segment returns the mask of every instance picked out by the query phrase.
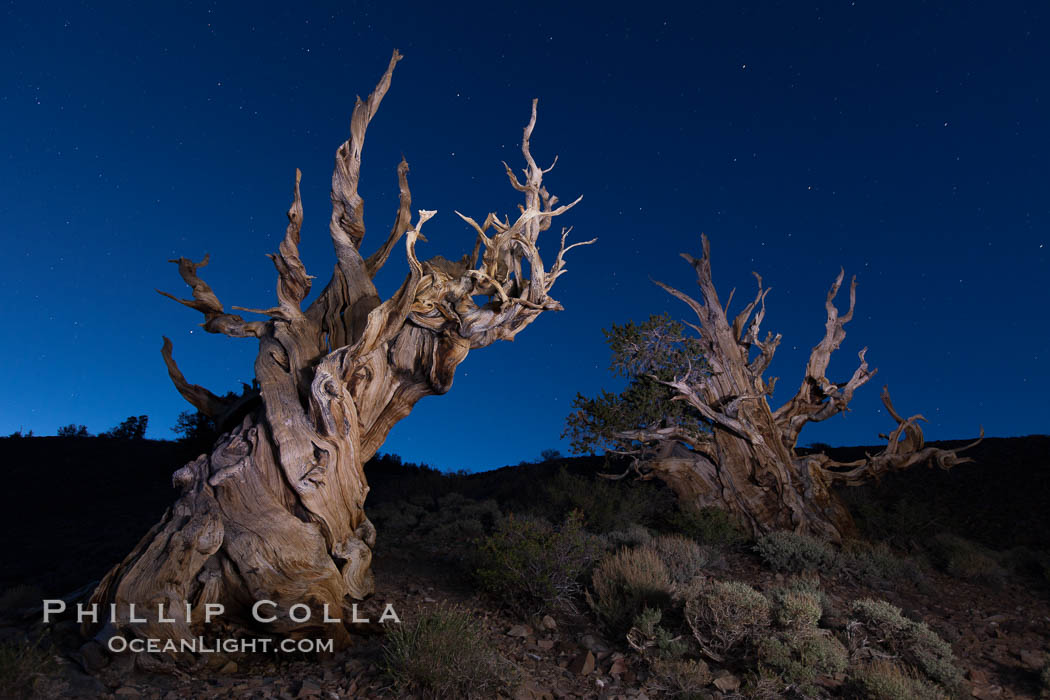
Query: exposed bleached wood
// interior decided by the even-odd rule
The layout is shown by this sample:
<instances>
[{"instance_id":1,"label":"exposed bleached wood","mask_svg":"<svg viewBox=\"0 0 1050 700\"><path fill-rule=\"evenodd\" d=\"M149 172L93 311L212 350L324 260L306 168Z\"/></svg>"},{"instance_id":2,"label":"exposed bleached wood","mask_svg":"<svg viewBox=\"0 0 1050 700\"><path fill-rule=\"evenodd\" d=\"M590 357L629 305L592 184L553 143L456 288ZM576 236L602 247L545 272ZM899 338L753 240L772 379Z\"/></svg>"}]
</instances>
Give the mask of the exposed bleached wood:
<instances>
[{"instance_id":1,"label":"exposed bleached wood","mask_svg":"<svg viewBox=\"0 0 1050 700\"><path fill-rule=\"evenodd\" d=\"M400 55L397 51L369 99L357 101L351 118L350 137L337 151L332 183L331 236L338 259L330 282L305 312L300 308L312 284L298 253L303 214L297 173L285 237L272 259L278 273L277 306L257 311L269 320L249 322L226 313L215 294L196 272L208 262L175 261L194 298L179 302L204 314L206 331L259 338L255 370L262 405L223 435L210 453L178 470L172 478L183 494L168 513L94 591L93 603L116 604L119 630L145 638L183 639L207 632L198 616L185 619L185 603L202 612L204 603L224 604L226 621L245 624L252 601L274 600L276 622L253 626L275 634L328 636L341 647L351 639L342 625L321 624L325 604L333 615L350 621L350 602L372 594L371 552L378 535L364 512L368 489L363 469L397 421L405 417L422 397L449 391L456 369L472 349L513 337L545 311L563 308L549 294L556 278L564 272L565 234L553 265L545 268L537 246L538 234L568 209L547 192L527 142L537 121L535 100L522 148L527 164L524 183L515 186L526 198L514 223L489 215L490 236L478 230L473 252L456 261L417 258L423 227L437 212L420 210L412 223L407 161L398 166L400 202L389 238L366 261L358 251L364 237L363 202L357 191L365 132L387 90ZM165 341L163 356L178 391L209 416L229 411L220 398L183 378ZM397 292L384 302L371 281L403 238L408 274ZM310 622L293 622L288 609L304 603L314 611ZM197 660L142 655L139 662L151 666ZM177 618L175 625L159 621L157 602ZM148 620L144 623L130 622L130 603ZM474 297L490 297L479 306Z\"/></svg>"},{"instance_id":2,"label":"exposed bleached wood","mask_svg":"<svg viewBox=\"0 0 1050 700\"><path fill-rule=\"evenodd\" d=\"M657 477L666 481L684 502L697 506L718 505L736 513L755 534L774 529L793 529L837 541L854 531L853 519L831 488L833 483L858 484L889 472L928 462L945 469L970 460L956 454L978 443L953 451L924 446L919 415L904 419L895 410L885 389L882 399L898 426L887 438L887 449L852 463L840 463L823 454L800 455L795 451L799 433L807 423L822 421L846 410L855 390L874 376L865 359L866 349L859 352L859 365L848 381L835 383L825 377L830 359L845 337L844 325L852 318L856 299L856 280L851 281L849 309L841 315L834 302L845 275L841 270L827 294L825 335L811 352L800 390L780 408L772 412L767 400L773 385L762 378L782 337L769 334L761 341L758 331L765 314L766 289L757 273L758 288L755 298L730 323L712 282L709 241L704 236L702 258L682 255L697 271L700 301L657 281L658 285L688 305L699 319L699 324L685 324L694 329L709 370L701 373L682 367L684 376L661 382L675 391L675 399L689 403L710 433L686 426L657 426L617 432L613 437L632 446L620 451L634 455L634 470L647 478Z\"/></svg>"}]
</instances>

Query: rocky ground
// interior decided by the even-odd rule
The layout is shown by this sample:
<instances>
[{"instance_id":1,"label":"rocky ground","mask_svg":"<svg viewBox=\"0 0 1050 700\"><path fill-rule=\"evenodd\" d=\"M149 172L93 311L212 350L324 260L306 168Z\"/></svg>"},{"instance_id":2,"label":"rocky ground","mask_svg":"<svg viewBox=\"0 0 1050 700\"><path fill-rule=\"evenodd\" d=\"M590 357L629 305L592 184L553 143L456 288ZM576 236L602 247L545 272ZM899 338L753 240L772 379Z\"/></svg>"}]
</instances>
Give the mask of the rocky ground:
<instances>
[{"instance_id":1,"label":"rocky ground","mask_svg":"<svg viewBox=\"0 0 1050 700\"><path fill-rule=\"evenodd\" d=\"M373 618L389 602L405 623L442 604L457 604L469 610L500 657L512 663L518 683L504 695L516 698L664 698L647 664L623 639L608 638L582 600L579 614L558 612L526 618L512 613L494 599L479 592L462 558L463 547L424 537L398 537L392 527L376 551L377 594L363 610ZM36 697L192 698L327 698L410 697L383 672L383 628L375 624L358 627L357 645L335 655L261 655L210 658L208 666L192 674L148 674L134 669L128 656L102 654L96 643L81 639L73 622L60 622L45 628L31 617L18 622L9 615L0 628L0 642L17 645L43 632L48 661L29 685ZM879 597L899 607L907 618L924 622L951 644L966 683L961 693L978 698L1039 698L1042 688L1039 675L1050 651L1050 593L1045 580L1012 573L1000 582L972 582L928 568L922 586L866 582L850 576L821 575L821 585L830 603L825 626L845 636L847 603L863 597ZM60 527L66 549L107 553L101 562L85 556L83 566L68 567L39 559L19 563L24 572L15 579L43 586L49 597L73 589L72 582L85 583L85 573L96 576L128 548L116 527L92 538L90 528L75 529L73 521ZM704 574L719 579L742 580L766 592L784 582L784 576L765 566L748 543L724 549L719 564ZM723 667L710 662L710 682L698 691L697 697L724 698L742 697L748 681L739 665ZM819 678L819 686L831 696L841 695L844 676ZM23 511L17 526L30 533L34 527ZM124 521L136 516L124 512Z\"/></svg>"},{"instance_id":2,"label":"rocky ground","mask_svg":"<svg viewBox=\"0 0 1050 700\"><path fill-rule=\"evenodd\" d=\"M484 627L500 655L518 667L522 681L512 697L524 699L557 698L655 698L663 695L651 684L646 664L621 640L607 639L588 614L522 620L504 611L487 598L476 594L458 568L433 552L398 550L376 560L379 592L362 613L374 617L389 602L406 622L440 602L458 603L469 608ZM71 623L60 623L50 629L60 666L35 683L35 694L42 697L187 698L328 698L405 697L382 672L382 635L372 628L360 636L358 645L342 653L317 657L215 657L208 668L191 675L146 674L132 670L128 656L107 657L81 641ZM927 591L890 587L876 589L828 578L821 581L833 607L841 609L849 599L877 596L901 607L907 617L923 621L951 643L967 680L966 691L976 698L1038 698L1040 690L1038 673L1050 648L1050 602L1045 592L1037 596L1022 582L1009 582L997 588L959 581L933 572ZM714 576L747 581L761 591L783 582L783 576L766 570L751 553L730 553ZM712 663L712 682L699 697L735 698L742 679ZM5 628L2 635L9 639L25 633L25 628ZM832 693L844 678L830 678L823 681ZM832 629L844 627L844 617L827 621Z\"/></svg>"}]
</instances>

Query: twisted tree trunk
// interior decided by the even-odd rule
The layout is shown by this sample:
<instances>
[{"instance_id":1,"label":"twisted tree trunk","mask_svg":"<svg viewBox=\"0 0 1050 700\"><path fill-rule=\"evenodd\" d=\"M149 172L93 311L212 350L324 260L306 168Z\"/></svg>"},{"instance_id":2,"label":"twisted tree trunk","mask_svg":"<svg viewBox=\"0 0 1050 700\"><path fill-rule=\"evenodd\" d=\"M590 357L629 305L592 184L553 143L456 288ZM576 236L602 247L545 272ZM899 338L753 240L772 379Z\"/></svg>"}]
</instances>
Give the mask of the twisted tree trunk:
<instances>
[{"instance_id":1,"label":"twisted tree trunk","mask_svg":"<svg viewBox=\"0 0 1050 700\"><path fill-rule=\"evenodd\" d=\"M259 386L258 399L231 403L186 380L175 364L167 337L162 352L174 385L190 403L228 429L210 452L178 470L172 478L183 494L132 552L103 579L90 600L106 612L114 602L118 620L110 631L160 640L191 639L204 632L205 603L222 604L227 625L295 637L324 634L341 647L350 641L346 628L322 622L325 605L330 616L349 620L350 601L371 595L374 586L370 563L377 533L363 510L369 488L362 470L392 428L424 396L448 392L456 369L471 350L513 337L544 311L562 308L548 293L564 268L567 230L562 231L560 251L548 268L540 258L536 240L552 221L579 201L560 206L541 184L544 172L530 154L529 140L536 121L536 101L521 144L527 164L524 183L506 166L510 182L526 199L514 224L490 214L482 226L460 214L477 235L473 253L453 262L439 256L421 263L415 255L422 225L437 212L422 210L412 225L407 162L399 164L400 206L386 242L367 259L359 251L365 232L357 187L365 132L388 88L399 54L395 52L375 91L352 110L350 137L337 151L332 181L330 233L338 259L330 283L305 312L300 307L312 284L298 255L302 214L298 171L286 235L272 259L278 273L278 306L263 310L232 308L267 315L270 320L250 322L226 312L211 288L197 274L205 261L175 260L193 300L173 299L205 314L205 331L259 339L255 371ZM396 294L382 302L371 280L403 237L410 272ZM250 607L261 599L276 603L265 611L277 619L260 625ZM295 622L288 611L301 603L313 612L308 622ZM143 664L168 662L170 657L139 656ZM133 624L130 603L146 622ZM522 275L522 259L528 263L530 278ZM476 305L475 296L489 297L488 303Z\"/></svg>"},{"instance_id":2,"label":"twisted tree trunk","mask_svg":"<svg viewBox=\"0 0 1050 700\"><path fill-rule=\"evenodd\" d=\"M904 419L896 412L885 387L881 398L898 426L888 437L886 450L858 461L842 464L821 453L800 455L795 451L799 433L807 423L822 421L845 410L855 390L875 375L865 360L866 348L859 353L860 364L848 382L832 383L825 376L831 355L845 338L844 324L851 320L854 311L856 279L851 282L849 310L841 316L834 303L845 274L841 271L832 285L825 302L827 316L825 337L812 350L800 389L787 403L773 411L766 398L773 393L775 378L767 382L763 378L782 336L758 337L768 291L759 275L757 296L730 322L714 288L711 272L709 242L704 235L702 259L682 255L696 269L702 302L657 281L658 285L693 308L700 322L695 329L710 371L698 377L691 367L682 378L663 382L699 413L709 432L682 426L651 426L616 434L636 445L634 467L643 477L664 479L684 503L697 506L717 505L737 514L754 534L786 528L838 541L856 530L850 514L831 488L837 482L852 485L924 462L946 469L971 460L956 454L980 441L954 451L925 446L919 415Z\"/></svg>"}]
</instances>

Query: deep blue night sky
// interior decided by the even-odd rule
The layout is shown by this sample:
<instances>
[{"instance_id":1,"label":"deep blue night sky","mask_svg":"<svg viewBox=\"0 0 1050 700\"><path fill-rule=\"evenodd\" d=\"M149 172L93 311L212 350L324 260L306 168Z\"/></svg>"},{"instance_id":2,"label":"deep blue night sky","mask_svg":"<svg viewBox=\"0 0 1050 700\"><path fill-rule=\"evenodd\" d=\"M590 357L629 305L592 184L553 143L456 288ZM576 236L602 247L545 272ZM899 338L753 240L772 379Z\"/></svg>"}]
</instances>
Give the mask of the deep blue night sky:
<instances>
[{"instance_id":1,"label":"deep blue night sky","mask_svg":"<svg viewBox=\"0 0 1050 700\"><path fill-rule=\"evenodd\" d=\"M454 214L515 213L518 195L507 184L500 161L521 167L520 138L532 97L541 101L533 152L542 163L561 157L547 184L564 201L583 193L584 201L560 221L599 244L575 250L553 294L567 310L543 315L515 341L477 351L461 366L448 396L426 398L393 432L383 450L445 469L482 469L534 458L545 448L567 449L559 437L574 394L613 386L601 328L666 310L687 319L688 309L649 282L654 277L692 293L695 277L677 253L698 253L701 231L711 238L716 282L723 295L751 296L755 269L772 288L764 328L785 335L770 373L780 377L775 404L796 391L809 350L823 334L823 295L840 266L859 277L857 315L831 368L832 380L849 378L863 345L878 374L854 399L852 412L803 431L801 443L872 444L891 424L877 397L888 382L899 410L929 417L928 439L969 438L981 424L995 437L1048 432L1047 293L1050 162L1050 6L1040 3L698 3L692 8L645 3L625 9L493 3L453 11L431 3L230 4L7 3L0 16L0 223L3 239L0 435L22 429L45 435L72 421L101 432L131 414L150 414L150 437L166 438L185 403L170 384L159 352L162 333L173 338L176 358L189 380L222 393L251 378L256 342L203 334L200 315L154 293L154 288L189 296L169 258L212 256L203 274L226 306L268 307L276 303L274 269L266 258L283 236L295 167L303 169L303 261L321 291L334 261L327 230L333 152L346 137L355 95L371 91L396 46L405 56L367 137L362 178L369 253L385 238L397 207L396 166L402 152L410 163L414 208L438 209L419 257L467 253L475 236ZM406 270L400 246L378 280L384 295L396 289Z\"/></svg>"}]
</instances>

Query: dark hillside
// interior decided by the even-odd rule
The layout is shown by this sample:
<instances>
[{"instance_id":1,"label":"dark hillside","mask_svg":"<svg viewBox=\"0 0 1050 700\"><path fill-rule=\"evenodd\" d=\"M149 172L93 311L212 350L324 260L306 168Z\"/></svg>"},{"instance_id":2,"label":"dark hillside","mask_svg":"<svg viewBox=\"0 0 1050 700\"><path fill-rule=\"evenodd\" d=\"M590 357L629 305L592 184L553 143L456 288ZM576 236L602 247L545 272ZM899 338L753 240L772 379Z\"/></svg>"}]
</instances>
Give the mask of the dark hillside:
<instances>
[{"instance_id":1,"label":"dark hillside","mask_svg":"<svg viewBox=\"0 0 1050 700\"><path fill-rule=\"evenodd\" d=\"M1037 549L1050 548L1050 436L1040 435L1015 438L989 438L964 454L976 460L947 471L934 468L916 468L887 475L880 483L844 489L846 497L859 521L873 526L872 536L895 535L895 529L912 528L915 538L942 530L948 530L996 549L1025 546ZM880 447L833 448L833 457L845 461L863 457L865 453L879 451ZM968 441L948 441L930 444L950 448L959 447ZM888 522L896 516L898 523Z\"/></svg>"},{"instance_id":2,"label":"dark hillside","mask_svg":"<svg viewBox=\"0 0 1050 700\"><path fill-rule=\"evenodd\" d=\"M175 498L169 475L194 456L178 443L147 440L118 440L103 438L0 438L0 457L11 483L21 487L0 492L0 529L8 541L0 571L0 588L27 583L38 585L47 593L62 594L102 575L130 550ZM873 536L896 537L903 528L915 536L947 529L1001 551L1022 544L1038 550L1050 547L1050 436L1033 436L1021 438L989 438L970 453L977 461L946 472L934 469L914 469L886 477L881 484L846 490L862 526ZM435 509L439 497L454 492L474 500L495 499L504 511L522 510L547 500L544 489L561 469L580 476L607 469L601 457L560 458L543 463L511 466L474 474L445 474L425 466L403 463L397 457L379 456L365 467L372 488L369 505L400 500L416 501ZM834 448L836 459L852 459L873 448ZM659 485L623 481L622 489L660 489Z\"/></svg>"}]
</instances>

